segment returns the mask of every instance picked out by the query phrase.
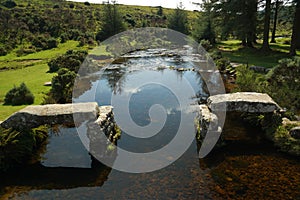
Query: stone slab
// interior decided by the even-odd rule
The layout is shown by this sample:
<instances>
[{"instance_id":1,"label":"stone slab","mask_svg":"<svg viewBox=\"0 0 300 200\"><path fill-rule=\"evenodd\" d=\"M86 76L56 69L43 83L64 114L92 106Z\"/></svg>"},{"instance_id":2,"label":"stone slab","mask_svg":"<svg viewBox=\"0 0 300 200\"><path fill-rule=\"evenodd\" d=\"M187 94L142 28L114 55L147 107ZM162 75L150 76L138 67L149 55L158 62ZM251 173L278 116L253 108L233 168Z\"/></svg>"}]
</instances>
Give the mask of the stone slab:
<instances>
[{"instance_id":1,"label":"stone slab","mask_svg":"<svg viewBox=\"0 0 300 200\"><path fill-rule=\"evenodd\" d=\"M282 110L278 104L267 94L263 93L247 92L238 92L240 93L235 93L225 94L215 95L208 98L208 102L207 104L210 110L214 112L215 111L238 111L243 112L258 113L262 113L278 111Z\"/></svg>"},{"instance_id":2,"label":"stone slab","mask_svg":"<svg viewBox=\"0 0 300 200\"><path fill-rule=\"evenodd\" d=\"M85 121L96 120L99 115L99 108L97 102L92 102L90 103L86 103L64 104L53 104L47 105L29 106L15 113L5 120L1 125L2 127L7 128L14 128L18 129L27 128L32 128L37 127L41 125L47 124L51 125L60 124L73 124L74 122L73 117L75 117L77 122L81 121Z\"/></svg>"}]
</instances>

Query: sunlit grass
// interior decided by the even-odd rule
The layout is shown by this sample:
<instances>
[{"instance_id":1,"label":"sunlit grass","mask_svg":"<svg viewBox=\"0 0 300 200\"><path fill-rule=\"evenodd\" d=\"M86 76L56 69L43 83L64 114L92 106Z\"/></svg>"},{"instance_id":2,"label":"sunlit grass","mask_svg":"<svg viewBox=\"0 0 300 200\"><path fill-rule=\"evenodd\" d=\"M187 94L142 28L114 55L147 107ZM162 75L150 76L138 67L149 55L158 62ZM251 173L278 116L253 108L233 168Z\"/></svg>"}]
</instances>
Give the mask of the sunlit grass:
<instances>
[{"instance_id":1,"label":"sunlit grass","mask_svg":"<svg viewBox=\"0 0 300 200\"><path fill-rule=\"evenodd\" d=\"M39 64L41 65L36 65L32 67L28 67L23 69L12 70L0 72L0 120L3 120L14 112L26 106L9 106L3 105L5 94L15 85L20 85L23 81L35 96L34 105L38 105L42 103L45 93L49 91L50 87L43 86L45 82L50 81L54 74L47 73L48 69L47 64Z\"/></svg>"},{"instance_id":2,"label":"sunlit grass","mask_svg":"<svg viewBox=\"0 0 300 200\"><path fill-rule=\"evenodd\" d=\"M261 41L258 41L258 44L254 46L256 47L254 48L246 48L242 47L241 42L242 41L236 40L230 40L228 41L223 41L219 43L218 43L217 47L221 50L224 56L229 58L232 62L241 63L250 65L261 66L269 68L273 67L277 65L279 60L285 58L290 58L289 54L288 54L290 46L291 45L280 43L270 44L272 51L273 52L267 53L262 52L258 49L261 47ZM300 51L297 51L297 54L300 55Z\"/></svg>"}]
</instances>

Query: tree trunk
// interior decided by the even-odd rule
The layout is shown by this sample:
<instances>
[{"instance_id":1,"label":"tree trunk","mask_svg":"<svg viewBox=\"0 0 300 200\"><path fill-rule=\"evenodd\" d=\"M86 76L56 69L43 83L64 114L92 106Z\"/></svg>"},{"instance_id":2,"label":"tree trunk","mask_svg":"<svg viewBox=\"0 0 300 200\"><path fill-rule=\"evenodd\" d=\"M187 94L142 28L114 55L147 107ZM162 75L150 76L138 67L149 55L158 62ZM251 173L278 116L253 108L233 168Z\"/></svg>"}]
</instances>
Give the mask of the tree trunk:
<instances>
[{"instance_id":1,"label":"tree trunk","mask_svg":"<svg viewBox=\"0 0 300 200\"><path fill-rule=\"evenodd\" d=\"M290 53L291 56L295 56L296 54L296 50L298 42L299 44L300 36L299 38L300 30L300 1L297 1L296 9L293 25L293 31L291 40Z\"/></svg>"},{"instance_id":2,"label":"tree trunk","mask_svg":"<svg viewBox=\"0 0 300 200\"><path fill-rule=\"evenodd\" d=\"M277 22L278 14L279 4L280 4L279 0L276 0L275 6L274 19L273 25L272 36L271 43L276 43L276 34Z\"/></svg>"},{"instance_id":3,"label":"tree trunk","mask_svg":"<svg viewBox=\"0 0 300 200\"><path fill-rule=\"evenodd\" d=\"M270 23L271 7L271 0L266 0L265 12L264 27L263 44L261 50L265 52L267 52L271 50L269 44L269 35Z\"/></svg>"}]
</instances>

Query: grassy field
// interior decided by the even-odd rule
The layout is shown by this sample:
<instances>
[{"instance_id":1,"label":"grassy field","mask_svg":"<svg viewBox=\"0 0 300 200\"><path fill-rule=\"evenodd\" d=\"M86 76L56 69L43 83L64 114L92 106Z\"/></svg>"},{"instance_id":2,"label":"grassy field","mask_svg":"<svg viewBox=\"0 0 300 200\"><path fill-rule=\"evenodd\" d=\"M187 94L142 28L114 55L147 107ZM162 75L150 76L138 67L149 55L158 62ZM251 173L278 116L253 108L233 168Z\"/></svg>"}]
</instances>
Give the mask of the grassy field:
<instances>
[{"instance_id":1,"label":"grassy field","mask_svg":"<svg viewBox=\"0 0 300 200\"><path fill-rule=\"evenodd\" d=\"M42 103L44 95L50 90L50 87L43 86L45 82L51 81L52 77L56 74L47 73L48 69L47 61L52 58L65 53L68 49L79 49L77 46L79 42L73 41L68 41L67 43L61 44L57 48L36 53L27 55L26 56L18 57L13 52L5 56L0 57L0 70L2 66L2 71L0 71L0 120L3 120L15 112L26 106L13 106L3 105L5 95L14 85L18 86L20 83L24 82L35 96L34 104L38 105ZM3 70L3 63L6 63L8 65L16 65L16 69L12 70ZM31 66L25 66L29 63L31 63Z\"/></svg>"},{"instance_id":2,"label":"grassy field","mask_svg":"<svg viewBox=\"0 0 300 200\"><path fill-rule=\"evenodd\" d=\"M289 49L289 45L287 45L282 43L270 44L270 46L272 50L272 52L267 54L259 51L261 40L255 47L255 49L249 48L242 48L241 43L241 41L237 40L231 40L227 41L223 41L219 43L218 42L217 48L221 50L224 56L229 58L231 62L241 63L246 64L248 63L250 65L261 66L269 68L276 66L278 62L278 60L285 58L289 58L290 56L288 55ZM300 53L298 50L297 54L300 55Z\"/></svg>"}]
</instances>

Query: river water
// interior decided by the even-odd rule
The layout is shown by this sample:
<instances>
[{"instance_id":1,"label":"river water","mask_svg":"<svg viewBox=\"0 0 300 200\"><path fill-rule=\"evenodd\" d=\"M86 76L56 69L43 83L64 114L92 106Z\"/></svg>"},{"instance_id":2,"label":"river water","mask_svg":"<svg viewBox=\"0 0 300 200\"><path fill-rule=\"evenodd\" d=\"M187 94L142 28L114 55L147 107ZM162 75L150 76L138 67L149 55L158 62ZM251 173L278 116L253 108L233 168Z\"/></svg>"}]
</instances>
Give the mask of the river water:
<instances>
[{"instance_id":1,"label":"river water","mask_svg":"<svg viewBox=\"0 0 300 200\"><path fill-rule=\"evenodd\" d=\"M153 172L136 174L132 173L121 172L101 164L93 168L91 158L81 141L76 128L59 127L59 132L49 131L49 139L41 160L33 164L12 172L1 178L1 199L296 199L300 197L300 163L298 159L278 152L271 144L262 137L261 130L244 123L234 116L228 116L224 130L228 140L227 145L212 152L204 159L199 159L198 152L200 145L194 139L183 155L169 166ZM149 115L149 110L152 105L159 104L165 108L167 117L164 125L157 135L147 139L135 138L123 131L117 146L132 152L150 152L161 148L170 142L176 135L182 117L195 117L196 113L190 112L185 115L181 115L180 104L174 93L164 86L157 84L148 84L138 88L131 87L140 80L172 81L176 83L176 87L183 90L184 80L188 82L195 92L188 103L192 106L196 105L200 99L208 96L207 91L200 75L192 70L193 66L190 62L172 60L171 58L134 58L124 63L114 65L105 71L99 79L92 79L88 88L79 98L88 100L91 91L99 105L111 105L112 95L132 94L129 105L130 114L134 122L142 127L150 123L159 123L155 117ZM148 63L156 63L152 68L140 70L128 70L127 65L144 65ZM178 68L188 68L189 70L175 70ZM189 126L193 126L194 121L190 121ZM171 161L174 157L165 156ZM187 134L196 135L195 131Z\"/></svg>"}]
</instances>

